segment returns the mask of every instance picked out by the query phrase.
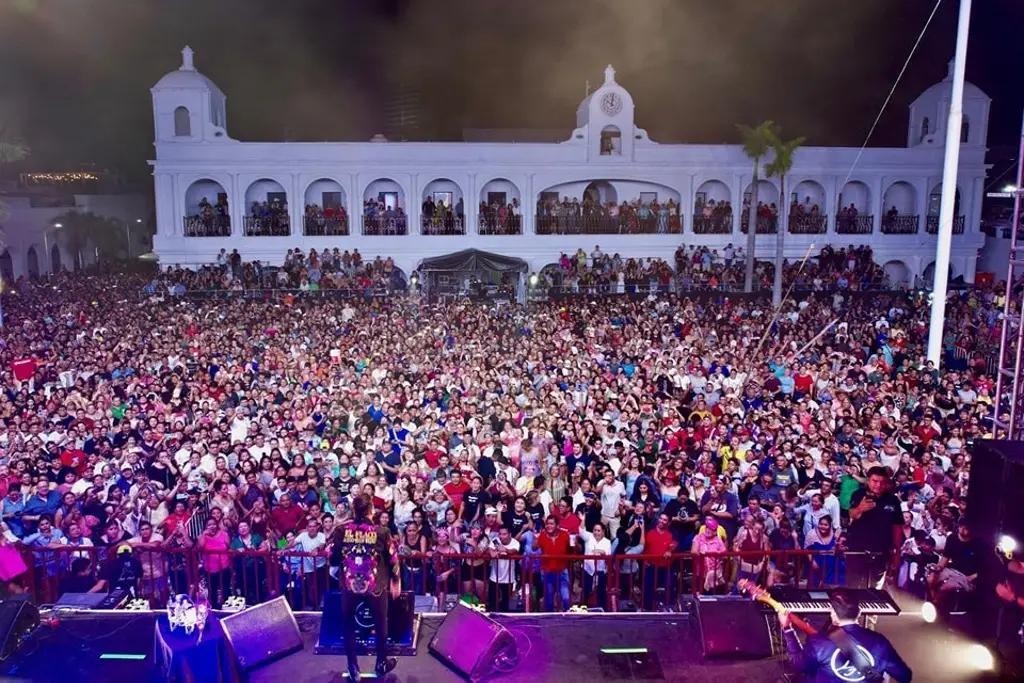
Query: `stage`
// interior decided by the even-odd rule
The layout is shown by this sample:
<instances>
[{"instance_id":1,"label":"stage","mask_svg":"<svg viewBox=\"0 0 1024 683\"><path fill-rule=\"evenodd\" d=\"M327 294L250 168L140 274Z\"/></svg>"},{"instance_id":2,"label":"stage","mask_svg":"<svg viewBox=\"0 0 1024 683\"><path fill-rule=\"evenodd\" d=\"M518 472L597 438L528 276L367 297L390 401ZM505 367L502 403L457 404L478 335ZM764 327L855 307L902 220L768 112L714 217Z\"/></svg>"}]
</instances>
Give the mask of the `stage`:
<instances>
[{"instance_id":1,"label":"stage","mask_svg":"<svg viewBox=\"0 0 1024 683\"><path fill-rule=\"evenodd\" d=\"M783 657L746 661L708 661L703 658L699 629L687 614L585 614L496 616L497 620L514 634L520 651L520 662L512 671L492 675L485 680L516 682L556 681L562 683L642 680L777 683L786 671ZM0 664L0 681L52 681L65 683L165 681L154 653L155 612L68 612L59 616L59 625L42 627L13 656ZM915 672L915 681L979 681L957 663L958 638L939 626L924 624L918 616L880 617L877 629L887 634ZM251 672L247 679L253 683L339 683L346 680L344 657L313 654L320 627L320 614L296 614L305 649ZM397 683L429 683L461 680L430 653L427 646L443 617L425 615L420 626L418 655L400 658L397 670L385 679ZM196 683L226 681L221 672L203 673ZM362 658L363 671L372 671L372 658Z\"/></svg>"}]
</instances>

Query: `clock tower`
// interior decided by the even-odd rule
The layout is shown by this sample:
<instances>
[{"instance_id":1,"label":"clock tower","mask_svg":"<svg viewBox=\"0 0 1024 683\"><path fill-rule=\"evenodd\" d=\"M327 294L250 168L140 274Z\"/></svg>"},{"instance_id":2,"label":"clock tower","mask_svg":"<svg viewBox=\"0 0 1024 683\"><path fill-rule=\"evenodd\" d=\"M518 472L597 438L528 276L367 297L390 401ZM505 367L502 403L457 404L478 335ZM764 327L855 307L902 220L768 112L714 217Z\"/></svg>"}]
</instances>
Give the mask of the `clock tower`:
<instances>
[{"instance_id":1,"label":"clock tower","mask_svg":"<svg viewBox=\"0 0 1024 683\"><path fill-rule=\"evenodd\" d=\"M604 71L604 82L581 103L577 111L577 133L582 128L585 132L588 149L588 156L592 161L612 163L631 160L633 155L634 145L637 140L646 140L646 134L634 126L634 104L630 95L615 79L615 69L609 64Z\"/></svg>"}]
</instances>

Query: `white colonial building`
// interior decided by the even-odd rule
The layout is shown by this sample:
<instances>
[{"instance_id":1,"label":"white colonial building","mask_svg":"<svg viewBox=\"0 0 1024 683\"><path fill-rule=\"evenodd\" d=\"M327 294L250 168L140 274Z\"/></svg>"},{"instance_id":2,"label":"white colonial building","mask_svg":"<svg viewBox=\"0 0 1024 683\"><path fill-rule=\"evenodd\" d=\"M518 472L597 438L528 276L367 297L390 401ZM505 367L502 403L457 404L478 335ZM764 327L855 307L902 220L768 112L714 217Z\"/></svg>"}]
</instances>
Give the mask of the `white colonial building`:
<instances>
[{"instance_id":1,"label":"white colonial building","mask_svg":"<svg viewBox=\"0 0 1024 683\"><path fill-rule=\"evenodd\" d=\"M157 223L154 247L164 265L210 263L222 248L237 249L244 258L279 264L289 247L358 249L365 258L391 255L403 272L412 273L421 259L472 247L525 259L535 271L556 260L561 253L600 246L603 252L669 259L679 244L724 246L745 244L743 198L750 190L752 164L738 145L657 144L638 124L633 100L608 66L603 84L579 104L574 126L560 143L487 142L391 143L378 136L367 142L309 143L246 143L231 138L226 127L226 95L194 67L192 50L184 48L181 68L164 76L152 90L156 137L153 167ZM807 146L799 150L782 199L776 180L761 180L758 198L767 204L818 206L814 219L789 219L785 239L786 258L801 258L812 244L856 245L868 243L893 279L928 278L933 267L946 123L952 81L948 77L916 98L910 109L906 147L857 149ZM980 228L990 98L970 83L965 88L963 133L952 254L952 273L973 281L983 237ZM651 222L628 234L608 221L574 221L538 214L538 202L556 197L620 203L638 200L678 206L681 216L667 225ZM480 204L512 204L514 199L523 214L512 230L499 230L478 212ZM757 257L774 258L779 220L770 217L758 228ZM423 212L426 199L454 206L460 217L439 230ZM715 201L736 207L726 219L708 219L698 208ZM363 216L367 199L388 207L388 218ZM304 208L312 204L328 210L329 219L306 218ZM855 220L836 218L843 207L856 207ZM406 221L391 214L395 206L405 211Z\"/></svg>"}]
</instances>

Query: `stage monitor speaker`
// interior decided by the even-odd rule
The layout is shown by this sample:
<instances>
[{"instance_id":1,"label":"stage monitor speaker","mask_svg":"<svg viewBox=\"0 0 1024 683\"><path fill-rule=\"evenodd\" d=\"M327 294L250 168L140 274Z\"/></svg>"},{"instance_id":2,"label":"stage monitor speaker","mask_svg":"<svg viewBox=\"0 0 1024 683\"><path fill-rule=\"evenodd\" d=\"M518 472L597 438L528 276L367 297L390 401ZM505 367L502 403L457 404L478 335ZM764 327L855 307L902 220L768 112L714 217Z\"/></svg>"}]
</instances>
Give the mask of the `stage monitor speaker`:
<instances>
[{"instance_id":1,"label":"stage monitor speaker","mask_svg":"<svg viewBox=\"0 0 1024 683\"><path fill-rule=\"evenodd\" d=\"M220 623L231 646L242 670L247 671L258 667L302 649L303 645L300 630L285 596L280 596L276 598L222 618Z\"/></svg>"},{"instance_id":2,"label":"stage monitor speaker","mask_svg":"<svg viewBox=\"0 0 1024 683\"><path fill-rule=\"evenodd\" d=\"M0 602L0 661L5 660L18 649L24 639L39 626L40 620L38 609L33 603L22 599L5 599Z\"/></svg>"},{"instance_id":3,"label":"stage monitor speaker","mask_svg":"<svg viewBox=\"0 0 1024 683\"><path fill-rule=\"evenodd\" d=\"M421 596L416 596L411 592L402 592L398 599L388 599L388 650L390 655L411 656L416 655L417 637L415 604ZM341 606L341 591L334 590L325 594L319 639L315 649L316 654L345 655L345 637ZM376 654L375 647L376 627L371 610L361 601L356 610L356 628L357 652L362 655Z\"/></svg>"},{"instance_id":4,"label":"stage monitor speaker","mask_svg":"<svg viewBox=\"0 0 1024 683\"><path fill-rule=\"evenodd\" d=\"M764 610L760 604L745 598L723 597L698 599L696 606L704 658L756 659L772 657L774 653L772 636L776 618L773 612Z\"/></svg>"},{"instance_id":5,"label":"stage monitor speaker","mask_svg":"<svg viewBox=\"0 0 1024 683\"><path fill-rule=\"evenodd\" d=\"M486 615L460 602L444 619L429 645L430 651L452 669L472 681L478 680L493 671L503 668L502 663L511 664L518 659L518 651L515 637L505 628Z\"/></svg>"}]
</instances>

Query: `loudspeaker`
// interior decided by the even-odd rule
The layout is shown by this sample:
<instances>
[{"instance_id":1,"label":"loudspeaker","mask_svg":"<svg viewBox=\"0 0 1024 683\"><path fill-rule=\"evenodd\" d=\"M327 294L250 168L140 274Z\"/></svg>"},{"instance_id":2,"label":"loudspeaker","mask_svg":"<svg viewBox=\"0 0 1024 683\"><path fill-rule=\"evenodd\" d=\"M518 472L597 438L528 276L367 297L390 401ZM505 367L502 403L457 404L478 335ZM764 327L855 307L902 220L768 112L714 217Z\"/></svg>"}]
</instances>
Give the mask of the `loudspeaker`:
<instances>
[{"instance_id":1,"label":"loudspeaker","mask_svg":"<svg viewBox=\"0 0 1024 683\"><path fill-rule=\"evenodd\" d=\"M449 667L472 681L478 680L497 668L496 662L514 662L519 655L515 638L507 629L484 614L460 602L446 617L429 644L430 651Z\"/></svg>"},{"instance_id":2,"label":"loudspeaker","mask_svg":"<svg viewBox=\"0 0 1024 683\"><path fill-rule=\"evenodd\" d=\"M414 607L418 598L411 592L403 592L398 599L388 599L388 632L387 637L389 654L394 655L411 656L416 654L416 615ZM324 597L324 602L319 639L314 651L318 654L345 655L345 639L341 605L341 592L336 590L327 593ZM375 646L376 628L371 611L361 601L356 610L356 629L357 651L362 655L376 654Z\"/></svg>"},{"instance_id":3,"label":"loudspeaker","mask_svg":"<svg viewBox=\"0 0 1024 683\"><path fill-rule=\"evenodd\" d=\"M773 611L763 609L760 604L745 598L727 597L697 599L696 610L704 654L705 658L752 659L772 657L774 653L772 635L776 618Z\"/></svg>"},{"instance_id":4,"label":"loudspeaker","mask_svg":"<svg viewBox=\"0 0 1024 683\"><path fill-rule=\"evenodd\" d=\"M4 660L16 651L26 637L38 627L40 622L38 609L34 604L26 600L18 599L7 599L0 602L0 661Z\"/></svg>"},{"instance_id":5,"label":"loudspeaker","mask_svg":"<svg viewBox=\"0 0 1024 683\"><path fill-rule=\"evenodd\" d=\"M285 596L280 596L270 601L260 604L222 618L220 623L243 671L250 670L302 649L303 645L300 630Z\"/></svg>"}]
</instances>

